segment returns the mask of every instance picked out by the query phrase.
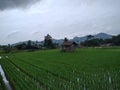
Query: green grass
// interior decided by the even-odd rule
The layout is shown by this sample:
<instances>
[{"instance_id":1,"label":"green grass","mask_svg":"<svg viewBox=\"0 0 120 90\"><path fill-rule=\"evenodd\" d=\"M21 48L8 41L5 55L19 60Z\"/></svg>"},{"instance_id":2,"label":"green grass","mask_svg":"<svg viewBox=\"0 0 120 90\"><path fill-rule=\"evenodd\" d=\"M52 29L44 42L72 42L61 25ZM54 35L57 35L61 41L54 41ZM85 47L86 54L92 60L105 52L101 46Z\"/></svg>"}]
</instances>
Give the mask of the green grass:
<instances>
[{"instance_id":1,"label":"green grass","mask_svg":"<svg viewBox=\"0 0 120 90\"><path fill-rule=\"evenodd\" d=\"M1 74L0 77L0 90L7 90L2 78Z\"/></svg>"},{"instance_id":2,"label":"green grass","mask_svg":"<svg viewBox=\"0 0 120 90\"><path fill-rule=\"evenodd\" d=\"M94 90L119 90L120 88L120 48L106 48L102 49L89 48L85 49L79 49L75 52L71 53L64 53L59 51L61 50L50 50L31 52L23 52L11 54L9 55L9 59L5 58L3 58L0 62L6 73L7 77L11 84L14 89L15 90L65 90L87 90L85 89Z\"/></svg>"}]
</instances>

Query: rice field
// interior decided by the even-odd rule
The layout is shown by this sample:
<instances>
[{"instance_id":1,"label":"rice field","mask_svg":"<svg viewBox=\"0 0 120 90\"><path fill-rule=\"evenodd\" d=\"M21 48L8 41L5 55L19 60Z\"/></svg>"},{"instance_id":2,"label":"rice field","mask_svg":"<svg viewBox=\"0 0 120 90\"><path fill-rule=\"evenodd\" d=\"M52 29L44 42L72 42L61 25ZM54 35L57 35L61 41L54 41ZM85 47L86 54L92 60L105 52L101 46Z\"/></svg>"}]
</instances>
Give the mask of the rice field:
<instances>
[{"instance_id":1,"label":"rice field","mask_svg":"<svg viewBox=\"0 0 120 90\"><path fill-rule=\"evenodd\" d=\"M120 90L120 48L111 48L107 49L99 48L86 48L82 49L77 49L76 52L70 53L64 53L59 51L61 50L44 50L32 52L23 52L15 53L4 55L2 55L3 59L0 59L0 63L2 66L6 75L7 79L8 79L13 90ZM0 83L2 83L2 80L0 76Z\"/></svg>"}]
</instances>

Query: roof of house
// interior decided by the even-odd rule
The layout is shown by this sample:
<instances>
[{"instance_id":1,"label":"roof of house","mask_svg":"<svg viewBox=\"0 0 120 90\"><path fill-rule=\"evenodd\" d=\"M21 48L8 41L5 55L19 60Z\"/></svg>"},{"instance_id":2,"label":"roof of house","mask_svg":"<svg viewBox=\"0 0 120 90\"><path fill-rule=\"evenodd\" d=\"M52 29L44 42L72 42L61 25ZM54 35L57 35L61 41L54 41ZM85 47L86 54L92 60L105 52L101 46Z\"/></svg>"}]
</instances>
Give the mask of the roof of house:
<instances>
[{"instance_id":1,"label":"roof of house","mask_svg":"<svg viewBox=\"0 0 120 90\"><path fill-rule=\"evenodd\" d=\"M63 46L71 46L72 44L72 42L68 41L67 42L63 42L62 45Z\"/></svg>"}]
</instances>

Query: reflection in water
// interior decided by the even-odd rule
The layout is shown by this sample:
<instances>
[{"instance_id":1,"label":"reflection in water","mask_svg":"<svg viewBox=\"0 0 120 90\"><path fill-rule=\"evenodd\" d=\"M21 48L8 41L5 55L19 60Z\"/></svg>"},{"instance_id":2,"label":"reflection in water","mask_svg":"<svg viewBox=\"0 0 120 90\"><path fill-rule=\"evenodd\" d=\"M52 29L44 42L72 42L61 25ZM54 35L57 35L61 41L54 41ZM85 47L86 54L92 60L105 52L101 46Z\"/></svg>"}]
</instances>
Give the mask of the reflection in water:
<instances>
[{"instance_id":1,"label":"reflection in water","mask_svg":"<svg viewBox=\"0 0 120 90\"><path fill-rule=\"evenodd\" d=\"M6 86L8 90L12 90L11 86L10 86L9 82L6 78L5 74L0 64L0 73Z\"/></svg>"}]
</instances>

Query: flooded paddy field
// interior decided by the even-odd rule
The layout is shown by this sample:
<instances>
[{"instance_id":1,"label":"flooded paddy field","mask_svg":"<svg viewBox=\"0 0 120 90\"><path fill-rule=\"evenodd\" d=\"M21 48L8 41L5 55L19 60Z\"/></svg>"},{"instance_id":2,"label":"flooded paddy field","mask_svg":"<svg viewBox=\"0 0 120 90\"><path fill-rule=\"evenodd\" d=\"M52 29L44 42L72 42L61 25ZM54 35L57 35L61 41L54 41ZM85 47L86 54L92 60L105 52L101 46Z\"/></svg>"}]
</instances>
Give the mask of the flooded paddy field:
<instances>
[{"instance_id":1,"label":"flooded paddy field","mask_svg":"<svg viewBox=\"0 0 120 90\"><path fill-rule=\"evenodd\" d=\"M71 53L65 53L61 52L58 50L47 50L43 51L27 52L23 52L11 54L8 54L7 58L4 54L0 60L0 63L4 71L6 78L9 82L13 90L120 90L120 49L112 49L114 48L105 49L99 48L101 49L95 48L88 48L86 49L79 49L75 52Z\"/></svg>"}]
</instances>

